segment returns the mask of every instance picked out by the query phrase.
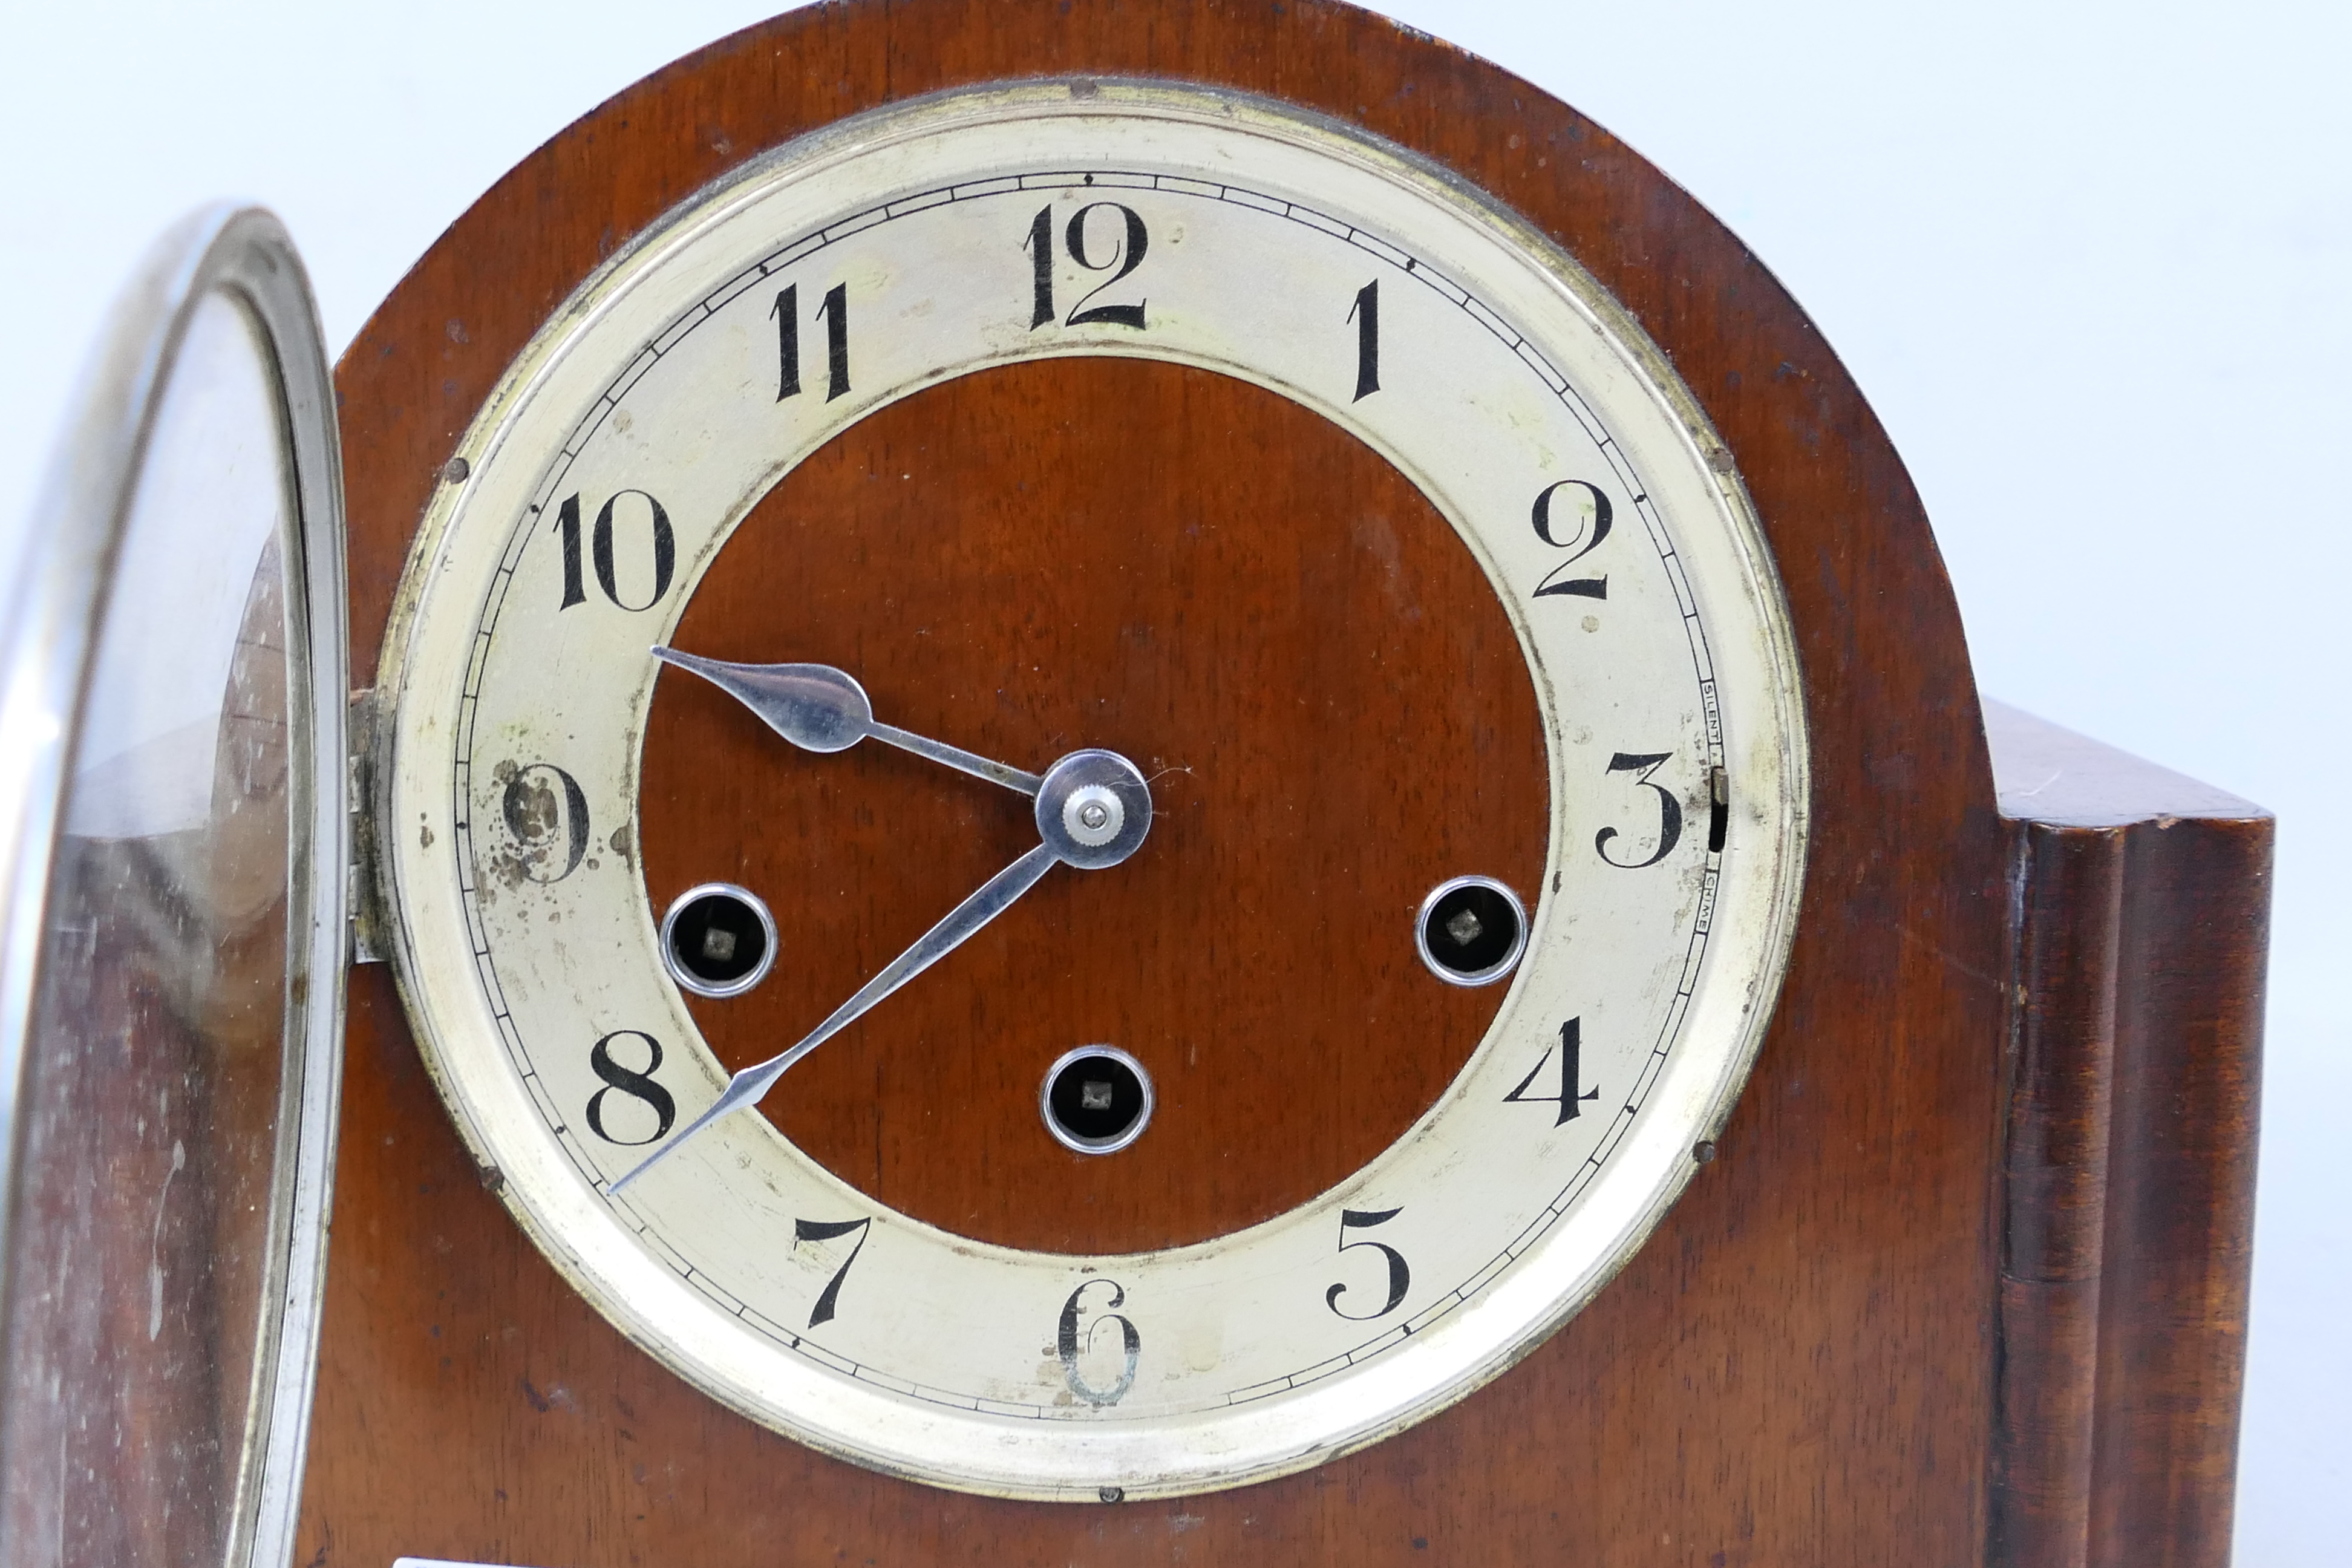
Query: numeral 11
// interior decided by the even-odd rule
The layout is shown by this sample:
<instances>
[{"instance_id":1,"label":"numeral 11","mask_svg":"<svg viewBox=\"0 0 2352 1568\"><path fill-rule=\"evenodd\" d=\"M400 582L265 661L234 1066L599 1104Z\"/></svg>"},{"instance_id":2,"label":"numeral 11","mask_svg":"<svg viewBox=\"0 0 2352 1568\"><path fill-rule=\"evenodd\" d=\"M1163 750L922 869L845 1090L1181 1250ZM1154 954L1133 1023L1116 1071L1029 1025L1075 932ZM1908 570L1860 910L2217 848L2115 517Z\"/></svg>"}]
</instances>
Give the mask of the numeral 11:
<instances>
[{"instance_id":1,"label":"numeral 11","mask_svg":"<svg viewBox=\"0 0 2352 1568\"><path fill-rule=\"evenodd\" d=\"M816 313L826 324L828 371L827 402L836 399L851 391L848 363L848 314L845 284L836 284L826 293ZM777 297L771 314L778 322L779 373L779 403L802 393L797 284L787 286Z\"/></svg>"}]
</instances>

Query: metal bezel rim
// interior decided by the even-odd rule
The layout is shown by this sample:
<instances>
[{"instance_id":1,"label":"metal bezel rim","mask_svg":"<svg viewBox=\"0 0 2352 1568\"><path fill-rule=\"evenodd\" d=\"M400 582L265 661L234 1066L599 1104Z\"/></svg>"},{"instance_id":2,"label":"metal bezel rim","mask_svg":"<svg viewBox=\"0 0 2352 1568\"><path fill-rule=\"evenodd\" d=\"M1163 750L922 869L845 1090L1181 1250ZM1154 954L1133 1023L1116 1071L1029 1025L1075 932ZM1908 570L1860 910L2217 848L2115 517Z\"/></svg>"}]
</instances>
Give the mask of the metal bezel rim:
<instances>
[{"instance_id":1,"label":"metal bezel rim","mask_svg":"<svg viewBox=\"0 0 2352 1568\"><path fill-rule=\"evenodd\" d=\"M299 256L280 220L262 207L221 204L194 210L156 240L118 297L80 383L38 502L0 647L0 882L8 901L0 923L0 1073L5 1076L5 1213L0 1215L0 1290L14 1235L20 1148L16 1115L44 943L49 877L118 553L135 504L157 418L196 310L210 295L226 296L260 335L278 396L289 491L287 557L289 679L296 696L283 1041L287 1062L269 1190L273 1207L250 1407L230 1503L229 1562L260 1566L290 1561L315 1384L341 1065L351 836L346 721L349 689L342 472L332 383L315 299Z\"/></svg>"}]
</instances>

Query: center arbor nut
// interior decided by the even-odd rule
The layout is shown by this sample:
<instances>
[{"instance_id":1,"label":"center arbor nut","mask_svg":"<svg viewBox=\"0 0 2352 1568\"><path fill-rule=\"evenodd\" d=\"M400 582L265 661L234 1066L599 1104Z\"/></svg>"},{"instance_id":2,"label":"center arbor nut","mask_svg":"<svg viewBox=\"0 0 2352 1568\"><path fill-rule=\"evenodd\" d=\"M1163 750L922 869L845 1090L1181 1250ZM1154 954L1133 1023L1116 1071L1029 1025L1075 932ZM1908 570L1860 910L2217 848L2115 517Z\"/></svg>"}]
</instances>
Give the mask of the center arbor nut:
<instances>
[{"instance_id":1,"label":"center arbor nut","mask_svg":"<svg viewBox=\"0 0 2352 1568\"><path fill-rule=\"evenodd\" d=\"M1126 811L1117 794L1102 784L1089 784L1074 791L1064 803L1061 816L1065 830L1076 842L1092 847L1109 843L1118 837L1125 820Z\"/></svg>"},{"instance_id":2,"label":"center arbor nut","mask_svg":"<svg viewBox=\"0 0 2352 1568\"><path fill-rule=\"evenodd\" d=\"M1062 861L1080 869L1104 868L1127 859L1139 847L1149 831L1152 813L1150 789L1137 766L1114 752L1092 749L1073 752L1057 761L1046 773L1034 806L1040 837Z\"/></svg>"}]
</instances>

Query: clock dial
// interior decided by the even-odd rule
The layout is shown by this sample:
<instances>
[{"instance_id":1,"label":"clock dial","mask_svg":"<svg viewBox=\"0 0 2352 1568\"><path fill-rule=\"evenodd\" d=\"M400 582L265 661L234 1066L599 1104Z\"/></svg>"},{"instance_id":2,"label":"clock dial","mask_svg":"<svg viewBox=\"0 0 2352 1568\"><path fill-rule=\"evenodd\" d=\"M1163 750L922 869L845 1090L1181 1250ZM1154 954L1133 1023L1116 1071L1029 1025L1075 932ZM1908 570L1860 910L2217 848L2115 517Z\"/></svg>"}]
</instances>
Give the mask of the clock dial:
<instances>
[{"instance_id":1,"label":"clock dial","mask_svg":"<svg viewBox=\"0 0 2352 1568\"><path fill-rule=\"evenodd\" d=\"M1444 178L1347 132L1249 101L1146 86L1046 85L958 95L850 124L697 195L611 263L540 335L476 424L421 536L392 638L390 845L404 977L428 1058L467 1136L539 1245L622 1328L717 1398L838 1453L950 1486L1049 1499L1181 1492L1266 1478L1377 1438L1491 1377L1606 1282L1675 1194L1736 1094L1777 989L1801 864L1806 760L1786 616L1727 454L1631 321L1539 237ZM1196 464L1262 468L1265 510L1235 518L1187 506ZM667 667L655 647L735 666Z\"/></svg>"}]
</instances>

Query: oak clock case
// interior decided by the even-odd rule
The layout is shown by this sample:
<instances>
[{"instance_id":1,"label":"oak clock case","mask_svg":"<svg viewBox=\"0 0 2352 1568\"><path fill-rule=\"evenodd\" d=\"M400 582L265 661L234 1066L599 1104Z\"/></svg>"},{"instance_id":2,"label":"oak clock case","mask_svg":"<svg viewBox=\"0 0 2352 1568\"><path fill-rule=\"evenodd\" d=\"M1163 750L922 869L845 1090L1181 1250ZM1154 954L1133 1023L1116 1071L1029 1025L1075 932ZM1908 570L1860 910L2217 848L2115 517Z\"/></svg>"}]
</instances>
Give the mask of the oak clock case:
<instances>
[{"instance_id":1,"label":"oak clock case","mask_svg":"<svg viewBox=\"0 0 2352 1568\"><path fill-rule=\"evenodd\" d=\"M755 161L654 223L551 316L462 438L412 553L377 691L382 844L399 976L425 1056L478 1162L541 1250L619 1329L717 1400L829 1452L942 1487L1053 1501L1180 1495L1269 1479L1381 1439L1492 1378L1606 1284L1713 1147L1778 993L1803 862L1807 745L1788 612L1727 450L1641 330L1554 245L1455 180L1370 138L1271 102L1165 84L1087 81L972 89L857 119ZM1472 719L1269 738L1245 704L1141 723L1152 661L1232 654L1179 567L1160 595L1115 586L1117 517L1036 519L1038 576L998 571L942 521L936 557L880 557L853 515L801 515L794 483L865 427L919 433L927 398L1027 396L1047 379L1091 376L1108 396L1139 377L1220 377L1256 415L1370 447L1420 503L1413 551L1484 582L1474 668L1400 671ZM1345 1112L1297 1064L1337 1076L1383 1031L1448 1068L1371 1157L1304 1192L1108 1238L906 1194L793 1136L794 1090L854 1043L886 1072L1023 1085L968 1102L992 1166L1041 1165L1078 1211L1119 1182L1214 1179L1150 1154L1215 1135L1217 1104L1272 1094L1303 1116ZM921 782L934 819L1009 823L1028 846L966 902L877 923L912 946L831 1019L817 989L739 1026L752 984L698 980L676 921L696 900L735 900L772 992L831 935L821 855L775 853L765 826L676 823L735 808L821 840L857 744L864 767ZM919 573L974 597L1035 593L1039 613L1118 616L1152 652L1013 672L1022 685L1074 692L1097 729L991 723L969 653L961 690L856 685L858 658L896 638L982 639L983 624L910 625L872 584ZM1286 870L1286 889L1236 872L1269 809L1339 812L1367 838L1412 826L1421 854ZM1312 937L1269 960L1199 964L1190 1008L1148 1000L1185 957L1249 944L1184 891L1227 908L1311 916ZM1116 1137L1088 1141L1055 1125L1054 1082L1074 1058L1125 1063L1139 1108ZM992 989L954 952L982 931L1033 949L1029 984L1087 994L1075 1033L1034 994ZM1213 774L1278 754L1288 794L1228 823ZM1541 771L1507 791L1459 731L1515 723ZM804 593L730 623L750 559L787 562ZM1317 638L1379 647L1384 636L1310 598L1286 609ZM950 1039L906 1009L927 989L969 998L975 1038ZM1315 541L1352 520L1313 515L1202 521ZM1301 960L1360 980L1351 1013L1298 984ZM848 636L816 600L845 576L876 618ZM1234 683L1312 679L1256 645ZM1034 889L1085 879L1043 915L999 920ZM760 783L730 795L697 781L741 768ZM1453 837L1409 819L1454 812Z\"/></svg>"},{"instance_id":2,"label":"oak clock case","mask_svg":"<svg viewBox=\"0 0 2352 1568\"><path fill-rule=\"evenodd\" d=\"M161 241L117 303L49 478L9 605L0 707L0 856L9 901L0 938L0 1070L5 1073L5 1384L0 1384L0 1558L14 1567L97 1563L284 1563L291 1554L313 1386L341 1044L347 867L343 518L328 374L309 287L285 232L266 212L222 208L195 214Z\"/></svg>"}]
</instances>

